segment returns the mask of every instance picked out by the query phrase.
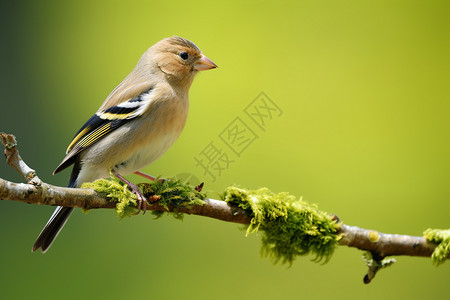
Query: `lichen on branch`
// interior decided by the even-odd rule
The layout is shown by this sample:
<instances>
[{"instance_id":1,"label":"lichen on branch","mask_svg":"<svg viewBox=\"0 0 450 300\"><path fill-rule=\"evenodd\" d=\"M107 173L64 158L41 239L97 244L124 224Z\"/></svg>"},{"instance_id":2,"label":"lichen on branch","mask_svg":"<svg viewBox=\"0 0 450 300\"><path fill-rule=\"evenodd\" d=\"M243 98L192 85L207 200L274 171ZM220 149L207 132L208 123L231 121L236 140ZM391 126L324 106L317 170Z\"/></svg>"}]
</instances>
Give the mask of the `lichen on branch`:
<instances>
[{"instance_id":1,"label":"lichen on branch","mask_svg":"<svg viewBox=\"0 0 450 300\"><path fill-rule=\"evenodd\" d=\"M443 263L450 254L450 229L445 230L437 229L427 229L424 233L426 240L431 243L437 244L437 245L431 257L434 264L438 265Z\"/></svg>"},{"instance_id":2,"label":"lichen on branch","mask_svg":"<svg viewBox=\"0 0 450 300\"><path fill-rule=\"evenodd\" d=\"M205 204L204 199L206 198L206 194L198 191L192 186L180 180L173 179L169 180L158 180L158 179L150 183L142 183L138 185L142 190L144 195L147 199L152 199L165 209L166 211L156 210L150 212L158 218L165 213L172 214L177 219L183 220L184 214L180 209L188 209L194 206L201 206Z\"/></svg>"},{"instance_id":3,"label":"lichen on branch","mask_svg":"<svg viewBox=\"0 0 450 300\"><path fill-rule=\"evenodd\" d=\"M120 218L129 217L137 211L136 206L137 201L137 197L129 190L127 186L122 183L119 179L113 177L109 179L100 179L93 182L87 182L82 184L80 188L92 189L98 193L102 194L111 202L116 203L115 211Z\"/></svg>"},{"instance_id":4,"label":"lichen on branch","mask_svg":"<svg viewBox=\"0 0 450 300\"><path fill-rule=\"evenodd\" d=\"M155 215L158 219L165 213L171 214L178 219L182 219L184 215L180 210L181 208L188 209L195 205L203 205L206 197L204 193L196 191L195 188L179 180L172 179L170 180L156 180L150 183L144 183L138 184L150 205L156 202L163 209L157 210L151 210L151 214ZM108 179L100 179L90 183L83 183L82 188L89 188L99 193L104 194L109 201L116 203L116 213L121 218L133 216L136 212L137 197L128 189L127 185L122 182L116 177L112 177Z\"/></svg>"},{"instance_id":5,"label":"lichen on branch","mask_svg":"<svg viewBox=\"0 0 450 300\"><path fill-rule=\"evenodd\" d=\"M238 206L246 211L252 218L246 233L262 232L262 253L270 257L273 261L292 264L297 256L311 254L315 255L315 261L328 261L338 244L340 237L338 233L339 225L329 214L319 210L316 205L309 204L286 192L276 194L266 188L261 188L257 190L248 190L233 186L226 189L224 198L229 204Z\"/></svg>"}]
</instances>

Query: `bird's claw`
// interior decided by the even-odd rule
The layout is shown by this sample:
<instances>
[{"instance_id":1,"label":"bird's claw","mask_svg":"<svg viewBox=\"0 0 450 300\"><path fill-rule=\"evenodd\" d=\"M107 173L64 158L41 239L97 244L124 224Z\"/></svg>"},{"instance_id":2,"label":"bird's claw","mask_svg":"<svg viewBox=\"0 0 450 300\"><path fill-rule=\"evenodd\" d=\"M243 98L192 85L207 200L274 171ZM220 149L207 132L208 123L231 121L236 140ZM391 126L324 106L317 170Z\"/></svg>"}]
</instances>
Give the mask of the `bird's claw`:
<instances>
[{"instance_id":1,"label":"bird's claw","mask_svg":"<svg viewBox=\"0 0 450 300\"><path fill-rule=\"evenodd\" d=\"M147 201L145 197L141 192L137 186L133 186L135 187L131 187L131 192L137 196L137 209L138 211L134 214L137 215L138 215L142 209L143 213L143 215L145 214L147 207Z\"/></svg>"}]
</instances>

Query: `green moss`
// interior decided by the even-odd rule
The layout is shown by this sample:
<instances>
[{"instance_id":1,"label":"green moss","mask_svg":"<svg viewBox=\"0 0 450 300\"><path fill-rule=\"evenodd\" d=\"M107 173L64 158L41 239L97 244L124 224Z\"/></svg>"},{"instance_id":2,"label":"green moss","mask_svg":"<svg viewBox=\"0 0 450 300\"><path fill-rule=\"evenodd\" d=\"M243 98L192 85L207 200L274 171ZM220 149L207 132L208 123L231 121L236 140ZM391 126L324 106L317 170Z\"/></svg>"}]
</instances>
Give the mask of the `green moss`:
<instances>
[{"instance_id":1,"label":"green moss","mask_svg":"<svg viewBox=\"0 0 450 300\"><path fill-rule=\"evenodd\" d=\"M81 188L89 188L94 190L99 193L105 194L105 195L109 201L116 203L116 211L117 215L121 218L128 217L134 214L138 210L135 208L137 201L137 197L129 190L127 186L122 183L119 179L113 177L109 179L100 179L95 181L91 183L83 183Z\"/></svg>"},{"instance_id":2,"label":"green moss","mask_svg":"<svg viewBox=\"0 0 450 300\"><path fill-rule=\"evenodd\" d=\"M265 188L254 190L247 190L233 186L226 189L224 197L229 204L237 206L245 210L253 218L247 230L247 234L255 232L262 232L262 254L268 256L275 262L292 263L297 256L311 254L315 255L314 261L328 261L335 249L340 238L338 232L339 225L326 213L318 210L316 206L297 199L288 193L280 193L276 194Z\"/></svg>"},{"instance_id":3,"label":"green moss","mask_svg":"<svg viewBox=\"0 0 450 300\"><path fill-rule=\"evenodd\" d=\"M178 219L183 219L184 214L179 212L179 208L188 208L195 205L202 205L206 202L202 201L207 197L204 193L196 191L194 187L185 183L180 180L171 179L162 181L156 180L151 183L143 183L138 185L142 190L144 195L148 198L157 197L155 201L166 209L172 212L154 211L150 212L158 218L165 213L171 214Z\"/></svg>"},{"instance_id":4,"label":"green moss","mask_svg":"<svg viewBox=\"0 0 450 300\"><path fill-rule=\"evenodd\" d=\"M433 262L437 265L441 264L445 262L446 258L450 253L450 229L445 230L435 229L428 229L424 232L424 236L428 242L433 243L438 245L433 252L431 257Z\"/></svg>"},{"instance_id":5,"label":"green moss","mask_svg":"<svg viewBox=\"0 0 450 300\"><path fill-rule=\"evenodd\" d=\"M156 180L154 182L138 184L142 192L147 199L154 198L157 203L167 209L170 208L171 212L155 211L150 212L159 219L164 213L172 214L176 219L183 219L183 214L179 212L179 208L188 208L193 205L204 205L205 194L197 191L191 186L184 183L180 180L166 180L162 181ZM100 179L90 183L84 183L81 188L90 188L105 195L109 201L116 203L116 213L121 218L132 216L136 211L137 197L128 188L128 186L115 177L108 179Z\"/></svg>"}]
</instances>

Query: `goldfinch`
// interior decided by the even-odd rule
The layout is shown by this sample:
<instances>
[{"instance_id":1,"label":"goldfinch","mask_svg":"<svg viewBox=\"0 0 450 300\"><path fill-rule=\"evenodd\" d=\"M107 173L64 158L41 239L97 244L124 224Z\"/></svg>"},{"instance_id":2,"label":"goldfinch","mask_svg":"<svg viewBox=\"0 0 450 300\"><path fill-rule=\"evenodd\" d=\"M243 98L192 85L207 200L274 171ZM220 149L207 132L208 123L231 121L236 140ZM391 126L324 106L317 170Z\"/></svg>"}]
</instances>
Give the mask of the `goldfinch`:
<instances>
[{"instance_id":1,"label":"goldfinch","mask_svg":"<svg viewBox=\"0 0 450 300\"><path fill-rule=\"evenodd\" d=\"M170 37L159 41L144 53L131 73L113 90L93 116L81 127L68 147L65 158L55 170L54 175L73 164L73 169L68 183L68 187L80 187L82 183L92 181L110 176L110 172L126 183L138 199L138 213L145 199L137 187L128 181L123 176L134 172L139 175L144 175L138 170L152 163L168 150L181 133L187 118L189 102L188 93L194 78L198 71L209 70L217 67L210 59L203 55L199 48L189 40L179 37ZM57 207L38 237L32 249L33 252L40 248L45 253L65 224L73 209L68 207Z\"/></svg>"}]
</instances>

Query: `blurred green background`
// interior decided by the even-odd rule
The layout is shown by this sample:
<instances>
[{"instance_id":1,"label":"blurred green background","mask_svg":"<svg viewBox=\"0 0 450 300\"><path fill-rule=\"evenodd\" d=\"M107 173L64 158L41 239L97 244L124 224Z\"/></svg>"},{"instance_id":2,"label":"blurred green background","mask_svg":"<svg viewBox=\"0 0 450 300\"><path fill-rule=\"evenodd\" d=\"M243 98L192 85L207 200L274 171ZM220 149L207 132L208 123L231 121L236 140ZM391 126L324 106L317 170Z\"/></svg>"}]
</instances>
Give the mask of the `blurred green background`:
<instances>
[{"instance_id":1,"label":"blurred green background","mask_svg":"<svg viewBox=\"0 0 450 300\"><path fill-rule=\"evenodd\" d=\"M321 209L338 215L345 223L392 233L419 235L427 228L449 228L450 112L450 22L448 1L189 1L1 1L1 103L0 130L17 135L22 156L44 181L57 185L65 185L70 171L51 176L75 132L95 111L108 94L130 71L147 48L165 36L180 35L193 41L221 68L199 74L190 91L190 115L182 136L163 157L143 171L167 177L187 172L206 182L206 189L218 191L234 183L250 188L265 186L277 192L288 191L318 205ZM48 254L30 253L31 245L54 209L3 200L0 204L0 298L5 299L145 299L272 299L276 298L341 299L423 299L448 295L449 262L437 268L426 258L398 257L398 263L378 275L370 285L363 285L362 280L366 270L359 250L340 246L329 263L322 265L311 262L311 257L299 257L291 268L274 264L259 255L259 235L245 236L239 225L188 215L182 223L168 216L156 221L149 215L118 221L113 211L92 211L85 215L76 211ZM235 117L241 117L259 136L238 158L220 142L219 135ZM234 161L214 182L205 175L193 159L212 141L223 148ZM262 132L247 118L243 110L262 91L284 111L282 115L271 120ZM22 180L4 161L0 161L0 177L17 182Z\"/></svg>"}]
</instances>

